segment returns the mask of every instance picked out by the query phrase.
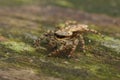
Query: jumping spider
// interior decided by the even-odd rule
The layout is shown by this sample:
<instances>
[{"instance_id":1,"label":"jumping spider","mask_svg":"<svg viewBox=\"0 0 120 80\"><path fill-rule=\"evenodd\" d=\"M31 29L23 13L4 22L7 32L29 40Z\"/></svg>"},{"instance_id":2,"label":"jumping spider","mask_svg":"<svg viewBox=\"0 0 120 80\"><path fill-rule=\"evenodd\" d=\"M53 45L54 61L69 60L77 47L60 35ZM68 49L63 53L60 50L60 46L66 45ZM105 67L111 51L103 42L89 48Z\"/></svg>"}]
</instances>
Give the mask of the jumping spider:
<instances>
[{"instance_id":1,"label":"jumping spider","mask_svg":"<svg viewBox=\"0 0 120 80\"><path fill-rule=\"evenodd\" d=\"M95 34L101 35L100 33L95 30L91 29L88 28L88 25L83 24L79 24L74 21L67 21L66 23L65 21L65 26L64 28L53 31L48 31L50 32L45 33L43 37L36 40L35 42L35 46L39 46L40 43L42 39L45 40L46 40L47 44L53 51L49 54L47 55L50 56L57 56L63 54L68 56L66 57L72 57L75 50L79 42L80 44L81 42L81 47L83 52L85 52L85 42L83 38L83 34L87 32L91 32Z\"/></svg>"}]
</instances>

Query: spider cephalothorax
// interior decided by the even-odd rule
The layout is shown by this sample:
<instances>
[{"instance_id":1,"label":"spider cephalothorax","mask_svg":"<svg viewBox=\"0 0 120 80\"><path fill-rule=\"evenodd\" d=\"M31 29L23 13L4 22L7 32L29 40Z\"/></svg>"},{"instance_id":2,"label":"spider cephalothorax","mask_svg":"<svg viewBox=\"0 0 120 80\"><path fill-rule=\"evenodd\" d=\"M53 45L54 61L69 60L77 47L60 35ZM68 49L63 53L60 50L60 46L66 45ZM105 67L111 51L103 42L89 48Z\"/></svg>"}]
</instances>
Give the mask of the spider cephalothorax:
<instances>
[{"instance_id":1,"label":"spider cephalothorax","mask_svg":"<svg viewBox=\"0 0 120 80\"><path fill-rule=\"evenodd\" d=\"M79 24L75 22L69 21L68 20L65 24L65 27L64 28L53 31L50 31L44 35L43 39L46 39L48 41L47 45L51 47L53 51L49 54L47 55L50 56L57 56L61 54L64 54L68 56L69 57L73 56L73 54L79 42L80 43L81 43L82 48L81 46L83 53L85 50L85 42L83 38L83 35L81 35L87 32L90 32L101 35L100 33L95 30L91 29L89 29L87 25L83 24ZM40 41L39 39L35 41L35 45L37 45L41 42Z\"/></svg>"}]
</instances>

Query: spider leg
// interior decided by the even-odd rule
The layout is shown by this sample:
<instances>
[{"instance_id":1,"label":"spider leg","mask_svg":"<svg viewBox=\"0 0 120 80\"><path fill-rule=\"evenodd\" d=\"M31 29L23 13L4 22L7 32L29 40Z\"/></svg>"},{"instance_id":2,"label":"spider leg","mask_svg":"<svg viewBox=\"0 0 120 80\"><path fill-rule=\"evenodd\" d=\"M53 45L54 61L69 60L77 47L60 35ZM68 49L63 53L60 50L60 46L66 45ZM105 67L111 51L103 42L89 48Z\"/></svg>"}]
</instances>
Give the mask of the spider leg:
<instances>
[{"instance_id":1,"label":"spider leg","mask_svg":"<svg viewBox=\"0 0 120 80\"><path fill-rule=\"evenodd\" d=\"M85 31L89 32L100 35L100 37L101 35L103 39L104 37L104 35L103 35L97 31L93 29L88 29Z\"/></svg>"},{"instance_id":2,"label":"spider leg","mask_svg":"<svg viewBox=\"0 0 120 80\"><path fill-rule=\"evenodd\" d=\"M55 33L53 31L49 31L48 29L47 33L45 33L37 39L33 41L35 42L33 43L34 47L40 47L40 45L41 41L45 39L45 40L50 41L47 39L51 39L51 36L55 36L53 34Z\"/></svg>"},{"instance_id":3,"label":"spider leg","mask_svg":"<svg viewBox=\"0 0 120 80\"><path fill-rule=\"evenodd\" d=\"M68 45L64 44L62 45L57 49L52 52L53 53L48 54L48 56L58 56L61 52L66 50L67 46Z\"/></svg>"},{"instance_id":4,"label":"spider leg","mask_svg":"<svg viewBox=\"0 0 120 80\"><path fill-rule=\"evenodd\" d=\"M72 47L70 52L68 56L68 57L72 57L75 50L79 42L79 40L77 39L73 41L73 45L71 45Z\"/></svg>"},{"instance_id":5,"label":"spider leg","mask_svg":"<svg viewBox=\"0 0 120 80\"><path fill-rule=\"evenodd\" d=\"M76 21L72 21L70 20L65 22L65 26L74 25L78 23Z\"/></svg>"},{"instance_id":6,"label":"spider leg","mask_svg":"<svg viewBox=\"0 0 120 80\"><path fill-rule=\"evenodd\" d=\"M85 52L85 43L84 39L82 35L79 35L79 40L81 44L82 51Z\"/></svg>"},{"instance_id":7,"label":"spider leg","mask_svg":"<svg viewBox=\"0 0 120 80\"><path fill-rule=\"evenodd\" d=\"M40 44L41 38L34 40L33 46L36 47L40 46Z\"/></svg>"}]
</instances>

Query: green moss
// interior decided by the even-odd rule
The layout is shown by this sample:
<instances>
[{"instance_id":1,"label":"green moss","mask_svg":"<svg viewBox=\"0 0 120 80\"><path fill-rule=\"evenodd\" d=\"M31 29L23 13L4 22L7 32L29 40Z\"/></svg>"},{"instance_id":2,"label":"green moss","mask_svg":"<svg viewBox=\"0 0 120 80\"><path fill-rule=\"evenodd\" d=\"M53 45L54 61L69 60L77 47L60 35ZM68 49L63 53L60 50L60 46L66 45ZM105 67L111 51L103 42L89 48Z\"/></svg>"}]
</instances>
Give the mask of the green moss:
<instances>
[{"instance_id":1,"label":"green moss","mask_svg":"<svg viewBox=\"0 0 120 80\"><path fill-rule=\"evenodd\" d=\"M29 45L22 42L8 41L6 42L4 42L0 43L2 45L6 48L10 49L17 52L27 51L31 52L35 51L35 49Z\"/></svg>"},{"instance_id":2,"label":"green moss","mask_svg":"<svg viewBox=\"0 0 120 80\"><path fill-rule=\"evenodd\" d=\"M8 41L0 42L0 47L1 45L0 52L1 60L7 65L12 65L15 67L22 67L22 68L26 67L33 68L39 72L38 75L39 73L43 73L46 75L57 77L59 77L65 80L88 80L108 80L106 79L115 80L119 80L119 64L116 57L120 58L118 53L116 56L116 52L119 52L119 45L115 45L118 44L120 44L120 43L119 39L115 39L111 37L105 36L103 39L101 36L93 34L89 34L88 36L85 36L86 46L88 49L86 53L86 56L80 51L79 50L75 52L75 58L69 59L63 58L49 57L45 57L51 52L42 50L44 51L39 50L35 51L35 49L29 44L32 44L32 40L31 43L27 43L31 38L29 38L34 36L28 36L28 41L26 37L25 39L23 32L27 32L28 33L30 32L25 29L21 29L21 31L18 30L21 28L14 27L14 29L11 28L11 31L10 29L6 29L4 30L9 30L11 35L12 35L12 41L10 37L7 38L9 39ZM32 33L36 35L37 34L33 32L38 30L36 29L29 33ZM117 46L115 47L109 46L112 44ZM91 43L88 42L89 38L91 41ZM9 52L9 55L6 55L7 52ZM39 35L37 32L38 36L41 34L41 31ZM108 59L112 57L114 59ZM7 34L5 33L4 36L6 36ZM15 32L16 29L18 32ZM3 34L4 32L2 32L2 36ZM2 63L0 63L0 64L4 64ZM17 41L15 40L18 39ZM26 41L25 43L23 42ZM31 53L33 54L28 54ZM27 55L26 53L27 51ZM20 37L22 38L19 38ZM4 50L1 50L2 49Z\"/></svg>"},{"instance_id":3,"label":"green moss","mask_svg":"<svg viewBox=\"0 0 120 80\"><path fill-rule=\"evenodd\" d=\"M90 39L95 40L99 42L103 42L103 45L107 47L114 48L118 49L116 50L119 51L120 49L119 50L120 46L120 40L119 39L115 39L111 37L106 36L102 37L103 36L96 35L92 34L94 35L88 35L88 36Z\"/></svg>"}]
</instances>

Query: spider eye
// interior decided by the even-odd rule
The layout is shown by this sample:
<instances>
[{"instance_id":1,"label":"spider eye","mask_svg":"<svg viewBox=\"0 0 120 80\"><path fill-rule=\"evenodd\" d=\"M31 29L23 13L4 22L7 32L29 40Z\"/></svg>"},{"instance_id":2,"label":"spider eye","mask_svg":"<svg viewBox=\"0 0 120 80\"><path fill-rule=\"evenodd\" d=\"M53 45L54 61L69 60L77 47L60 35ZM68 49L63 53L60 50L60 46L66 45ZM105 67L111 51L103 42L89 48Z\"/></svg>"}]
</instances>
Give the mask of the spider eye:
<instances>
[{"instance_id":1,"label":"spider eye","mask_svg":"<svg viewBox=\"0 0 120 80\"><path fill-rule=\"evenodd\" d=\"M72 33L70 32L66 33L69 35L72 35Z\"/></svg>"}]
</instances>

